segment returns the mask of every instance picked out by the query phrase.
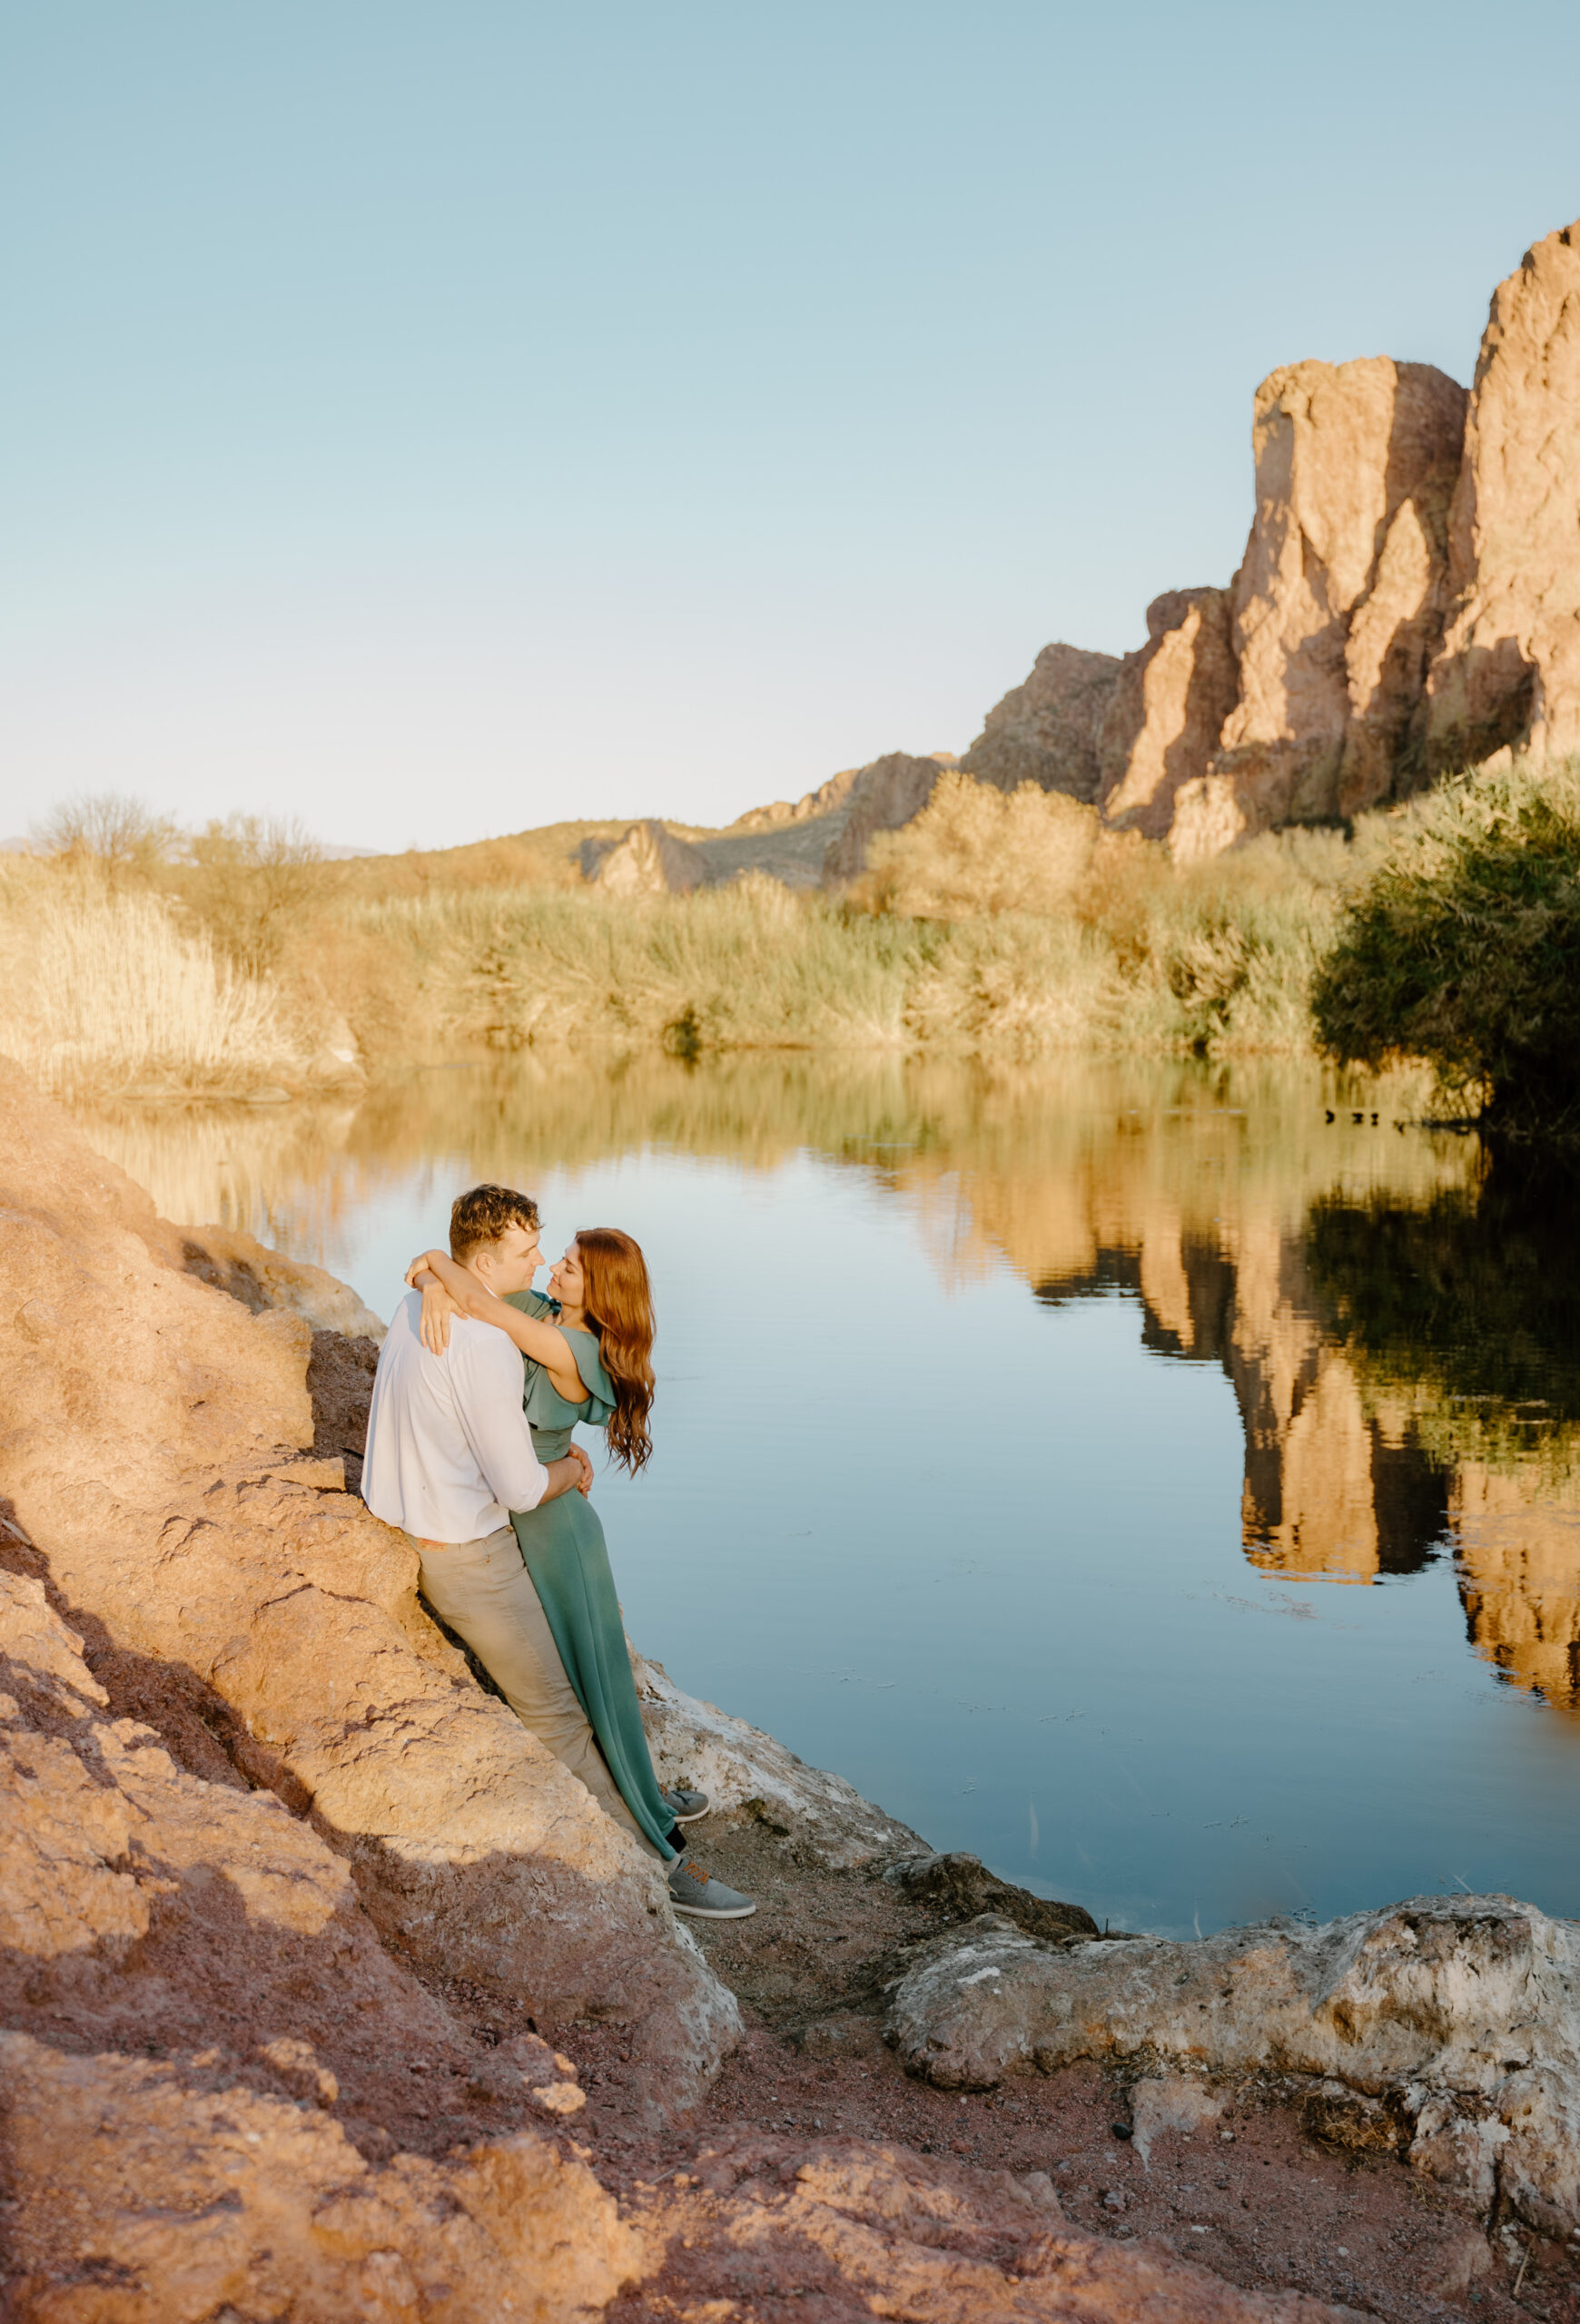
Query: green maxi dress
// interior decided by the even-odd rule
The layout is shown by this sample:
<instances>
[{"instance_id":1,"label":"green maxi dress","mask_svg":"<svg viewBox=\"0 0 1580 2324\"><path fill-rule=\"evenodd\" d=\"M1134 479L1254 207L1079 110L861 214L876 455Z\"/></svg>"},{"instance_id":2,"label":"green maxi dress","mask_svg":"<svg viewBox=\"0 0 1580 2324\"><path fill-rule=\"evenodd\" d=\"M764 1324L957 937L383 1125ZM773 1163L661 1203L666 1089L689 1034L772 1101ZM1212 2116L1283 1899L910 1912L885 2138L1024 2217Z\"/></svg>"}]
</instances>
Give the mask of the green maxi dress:
<instances>
[{"instance_id":1,"label":"green maxi dress","mask_svg":"<svg viewBox=\"0 0 1580 2324\"><path fill-rule=\"evenodd\" d=\"M512 1526L571 1685L585 1711L617 1788L637 1824L667 1859L675 1856L668 1837L676 1821L660 1791L645 1735L601 1521L588 1498L573 1490L532 1511L511 1512ZM562 1326L573 1349L577 1369L590 1393L579 1405L563 1399L540 1364L526 1360L525 1408L537 1456L545 1463L566 1455L577 1423L605 1426L614 1409L614 1395L593 1333ZM528 1316L558 1324L558 1305L540 1293L509 1294L509 1303Z\"/></svg>"}]
</instances>

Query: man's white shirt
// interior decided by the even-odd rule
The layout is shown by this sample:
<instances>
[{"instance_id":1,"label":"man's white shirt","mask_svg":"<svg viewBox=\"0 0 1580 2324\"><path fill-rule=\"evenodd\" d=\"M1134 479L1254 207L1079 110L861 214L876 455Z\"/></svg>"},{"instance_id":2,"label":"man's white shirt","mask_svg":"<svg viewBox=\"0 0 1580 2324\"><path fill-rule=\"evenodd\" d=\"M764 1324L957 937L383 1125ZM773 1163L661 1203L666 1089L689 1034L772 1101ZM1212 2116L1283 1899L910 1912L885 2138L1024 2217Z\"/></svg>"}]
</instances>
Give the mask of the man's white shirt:
<instances>
[{"instance_id":1,"label":"man's white shirt","mask_svg":"<svg viewBox=\"0 0 1580 2324\"><path fill-rule=\"evenodd\" d=\"M509 1511L533 1509L548 1488L548 1473L535 1454L523 1406L525 1362L505 1333L463 1315L452 1316L447 1353L436 1357L422 1345L420 1330L421 1295L413 1290L396 1311L380 1354L370 1406L362 1482L363 1500L377 1517L423 1539L448 1543L478 1540L509 1523Z\"/></svg>"}]
</instances>

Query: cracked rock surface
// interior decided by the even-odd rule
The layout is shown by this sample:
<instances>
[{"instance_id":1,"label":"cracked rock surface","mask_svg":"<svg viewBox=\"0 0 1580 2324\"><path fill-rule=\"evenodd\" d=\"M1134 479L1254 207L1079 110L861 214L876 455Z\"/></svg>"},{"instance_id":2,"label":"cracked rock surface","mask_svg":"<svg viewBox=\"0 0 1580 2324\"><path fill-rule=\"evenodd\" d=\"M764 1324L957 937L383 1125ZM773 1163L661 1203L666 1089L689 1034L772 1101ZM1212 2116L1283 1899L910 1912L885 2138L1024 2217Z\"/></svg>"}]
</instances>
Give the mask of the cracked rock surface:
<instances>
[{"instance_id":1,"label":"cracked rock surface","mask_svg":"<svg viewBox=\"0 0 1580 2324\"><path fill-rule=\"evenodd\" d=\"M1390 2121L1412 2163L1484 2205L1498 2197L1535 2228L1562 2235L1580 2227L1580 1927L1503 1896L1422 1897L1310 1929L1290 1922L1225 1931L1193 1944L1143 1938L1054 1946L990 1914L931 1948L897 1986L887 2032L909 2070L943 2088L990 2089L1016 2069L1056 2070L1080 2058L1165 2059L1206 2074L1239 2074L1261 2066L1313 2077L1376 2102L1368 2140L1386 2147Z\"/></svg>"}]
</instances>

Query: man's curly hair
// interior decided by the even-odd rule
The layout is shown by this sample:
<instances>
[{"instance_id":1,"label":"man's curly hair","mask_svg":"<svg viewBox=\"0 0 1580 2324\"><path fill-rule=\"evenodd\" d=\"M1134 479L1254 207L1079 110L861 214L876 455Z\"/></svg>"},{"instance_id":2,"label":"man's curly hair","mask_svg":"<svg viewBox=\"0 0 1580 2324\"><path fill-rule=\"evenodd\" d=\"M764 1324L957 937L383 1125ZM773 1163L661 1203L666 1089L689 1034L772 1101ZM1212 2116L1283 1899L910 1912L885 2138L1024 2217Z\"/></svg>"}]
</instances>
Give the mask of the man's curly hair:
<instances>
[{"instance_id":1,"label":"man's curly hair","mask_svg":"<svg viewBox=\"0 0 1580 2324\"><path fill-rule=\"evenodd\" d=\"M475 1187L457 1197L452 1205L449 1227L450 1256L459 1264L466 1264L478 1249L498 1243L511 1226L536 1232L540 1224L538 1206L531 1196L498 1185L485 1184Z\"/></svg>"}]
</instances>

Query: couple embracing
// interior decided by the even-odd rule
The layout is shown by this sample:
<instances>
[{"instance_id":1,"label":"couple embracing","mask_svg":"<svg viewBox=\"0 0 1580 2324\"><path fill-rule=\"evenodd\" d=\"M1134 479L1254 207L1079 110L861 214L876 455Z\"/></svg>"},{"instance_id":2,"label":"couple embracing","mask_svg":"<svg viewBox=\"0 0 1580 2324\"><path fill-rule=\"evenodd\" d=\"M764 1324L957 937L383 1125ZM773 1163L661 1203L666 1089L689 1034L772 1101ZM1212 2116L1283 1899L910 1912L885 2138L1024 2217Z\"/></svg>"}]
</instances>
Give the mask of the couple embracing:
<instances>
[{"instance_id":1,"label":"couple embracing","mask_svg":"<svg viewBox=\"0 0 1580 2324\"><path fill-rule=\"evenodd\" d=\"M571 1434L578 1422L605 1428L614 1458L633 1474L648 1460L654 1322L647 1268L638 1245L617 1229L580 1230L552 1273L547 1296L530 1287L541 1262L538 1210L530 1196L488 1184L466 1192L452 1205L449 1255L431 1250L415 1261L379 1359L369 1423L362 1493L373 1514L404 1531L421 1560L420 1590L430 1609L485 1667L514 1712L641 1846L666 1865L673 1908L697 1919L745 1918L755 1905L687 1858L679 1827L707 1812L703 1794L659 1788L647 1744L601 1523L589 1501L591 1462Z\"/></svg>"}]
</instances>

